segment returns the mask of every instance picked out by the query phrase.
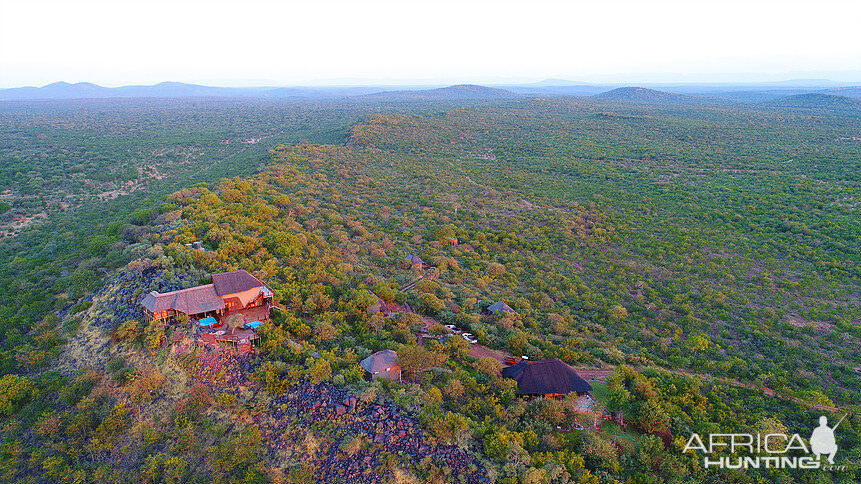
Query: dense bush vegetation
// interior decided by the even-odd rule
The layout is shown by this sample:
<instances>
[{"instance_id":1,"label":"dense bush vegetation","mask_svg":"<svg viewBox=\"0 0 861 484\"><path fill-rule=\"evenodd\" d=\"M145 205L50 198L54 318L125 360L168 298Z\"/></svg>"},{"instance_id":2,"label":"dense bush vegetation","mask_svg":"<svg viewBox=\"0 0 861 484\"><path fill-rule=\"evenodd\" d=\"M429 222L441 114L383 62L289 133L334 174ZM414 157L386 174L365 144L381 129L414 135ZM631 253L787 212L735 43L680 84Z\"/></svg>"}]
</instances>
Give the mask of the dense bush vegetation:
<instances>
[{"instance_id":1,"label":"dense bush vegetation","mask_svg":"<svg viewBox=\"0 0 861 484\"><path fill-rule=\"evenodd\" d=\"M51 212L48 221L2 242L2 398L4 478L135 480L129 469L142 468L150 481L289 479L300 483L314 474L314 457L337 427L291 428L284 432L290 451L283 454L256 453L266 440L252 424L266 418L269 400L304 378L351 386L365 399L385 398L417 414L431 439L471 451L500 482L702 481L726 477L681 452L687 434L771 428L806 434L821 412L811 405L841 406L851 413L839 430L842 463L859 457L861 433L859 363L858 247L859 219L855 214L861 146L848 142L860 117L853 113L669 105L660 107L568 99L526 99L433 112L427 106L356 103L287 107L259 102L183 106L179 116L160 105L106 108L94 119L61 111L38 119L28 110L5 113L4 121L29 137L42 128L68 155L22 142L4 147L14 163L42 163L59 183L42 192L15 192L16 200L32 199L51 209L95 170L105 178L87 192L91 197L121 181L158 146L178 146L163 166L174 178L147 181L149 189L98 203L75 198L76 211ZM64 376L45 370L105 302L87 297L109 271L125 266L126 274L157 269L163 279L206 281L205 274L243 267L269 283L282 307L264 333L260 357L248 369L195 356L171 357L165 345L174 329L112 318L113 351L129 352L129 360L105 357L104 367ZM520 401L513 382L499 377L496 360L473 358L462 338L418 346L415 330L429 321L456 325L473 333L482 345L535 359L556 357L576 367L617 367L607 382L605 406L624 413L634 431L564 432L574 417L568 404L549 400ZM357 361L386 347L399 351L407 382L363 383ZM281 131L286 142L272 150L269 168L248 177L259 165L252 148L234 151L213 141ZM102 153L80 171L64 172L90 142L71 141L66 124L83 124L113 140L87 149ZM759 470L730 475L737 482L813 480L808 473ZM427 462L401 468L403 480L455 479ZM376 302L369 289L390 304L407 304L422 313L385 317L365 311ZM299 132L332 143L340 126L367 113L339 144L292 143ZM166 123L165 139L147 143L125 132L145 128L145 122ZM516 315L487 316L481 310L500 299L516 310ZM371 444L356 439L335 443L348 456ZM230 390L245 372L253 378L254 394ZM417 253L432 269L410 269L404 258ZM18 184L31 175L17 167L1 175ZM835 480L856 478L853 468L816 477ZM181 153L191 146L203 153L185 166ZM206 252L189 251L185 244L201 240ZM189 374L177 390L175 374ZM129 111L143 126L128 125ZM207 172L199 166L220 158ZM322 122L319 132L304 123Z\"/></svg>"}]
</instances>

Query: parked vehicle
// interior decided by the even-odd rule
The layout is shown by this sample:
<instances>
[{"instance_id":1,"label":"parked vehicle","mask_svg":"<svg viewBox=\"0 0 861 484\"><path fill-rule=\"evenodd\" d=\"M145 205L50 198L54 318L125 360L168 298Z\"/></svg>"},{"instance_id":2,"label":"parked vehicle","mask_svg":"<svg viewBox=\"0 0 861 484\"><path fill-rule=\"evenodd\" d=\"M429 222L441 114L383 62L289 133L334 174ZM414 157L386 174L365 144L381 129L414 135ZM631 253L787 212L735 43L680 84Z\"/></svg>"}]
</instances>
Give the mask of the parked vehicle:
<instances>
[{"instance_id":1,"label":"parked vehicle","mask_svg":"<svg viewBox=\"0 0 861 484\"><path fill-rule=\"evenodd\" d=\"M451 324L448 324L443 326L453 332L457 332L458 330L456 326Z\"/></svg>"},{"instance_id":2,"label":"parked vehicle","mask_svg":"<svg viewBox=\"0 0 861 484\"><path fill-rule=\"evenodd\" d=\"M461 336L467 341L472 344L476 344L478 342L477 339L475 339L471 333L463 333Z\"/></svg>"}]
</instances>

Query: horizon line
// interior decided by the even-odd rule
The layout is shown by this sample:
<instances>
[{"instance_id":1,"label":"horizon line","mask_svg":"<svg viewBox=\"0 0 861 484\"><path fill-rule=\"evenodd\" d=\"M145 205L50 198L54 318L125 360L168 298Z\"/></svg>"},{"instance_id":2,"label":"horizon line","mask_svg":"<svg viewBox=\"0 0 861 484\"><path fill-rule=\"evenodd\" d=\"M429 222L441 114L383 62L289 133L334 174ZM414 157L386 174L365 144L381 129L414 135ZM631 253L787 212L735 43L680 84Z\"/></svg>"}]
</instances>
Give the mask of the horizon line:
<instances>
[{"instance_id":1,"label":"horizon line","mask_svg":"<svg viewBox=\"0 0 861 484\"><path fill-rule=\"evenodd\" d=\"M110 89L129 87L150 87L166 84L176 84L231 89L323 88L384 88L421 87L428 88L447 87L461 85L528 87L621 86L674 86L697 85L705 86L760 85L764 86L807 82L811 84L797 84L793 87L821 87L825 84L846 86L861 86L861 79L850 81L838 81L825 77L787 77L771 80L644 80L587 81L557 77L549 77L540 79L476 80L408 79L324 79L288 84L281 84L277 82L238 83L211 81L189 81L165 80L149 84L142 82L132 82L121 84L109 83L101 84L91 81L71 81L59 80L40 85L29 84L0 87L0 90L33 88L40 89L58 84L71 85L85 84Z\"/></svg>"}]
</instances>

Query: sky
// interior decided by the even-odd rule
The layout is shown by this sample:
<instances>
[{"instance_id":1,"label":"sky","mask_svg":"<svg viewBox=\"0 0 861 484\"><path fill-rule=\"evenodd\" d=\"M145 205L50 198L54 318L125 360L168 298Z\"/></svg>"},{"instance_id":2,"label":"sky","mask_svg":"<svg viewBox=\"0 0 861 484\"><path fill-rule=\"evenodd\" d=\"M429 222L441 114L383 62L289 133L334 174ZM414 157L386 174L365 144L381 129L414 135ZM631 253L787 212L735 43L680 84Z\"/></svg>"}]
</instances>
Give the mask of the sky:
<instances>
[{"instance_id":1,"label":"sky","mask_svg":"<svg viewBox=\"0 0 861 484\"><path fill-rule=\"evenodd\" d=\"M171 0L0 0L0 87L39 86L58 81L89 82L110 86L178 81L225 86L253 86L378 84L519 83L551 78L591 82L643 82L769 81L804 78L822 78L861 83L861 0L772 1L768 0L627 0L561 1L407 0L221 1Z\"/></svg>"}]
</instances>

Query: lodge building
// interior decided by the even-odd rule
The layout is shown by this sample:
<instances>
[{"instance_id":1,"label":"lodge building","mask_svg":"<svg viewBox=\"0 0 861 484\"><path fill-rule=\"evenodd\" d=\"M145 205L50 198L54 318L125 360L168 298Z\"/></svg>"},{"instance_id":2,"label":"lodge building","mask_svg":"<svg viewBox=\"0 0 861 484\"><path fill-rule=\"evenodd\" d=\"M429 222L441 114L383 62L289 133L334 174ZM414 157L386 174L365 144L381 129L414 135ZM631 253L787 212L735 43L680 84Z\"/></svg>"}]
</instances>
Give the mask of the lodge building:
<instances>
[{"instance_id":1,"label":"lodge building","mask_svg":"<svg viewBox=\"0 0 861 484\"><path fill-rule=\"evenodd\" d=\"M205 285L164 293L153 291L146 295L141 303L147 321L172 319L179 313L187 315L191 319L200 319L209 317L220 318L228 312L256 308L267 308L272 304L273 293L271 289L244 269L212 275L212 283Z\"/></svg>"}]
</instances>

